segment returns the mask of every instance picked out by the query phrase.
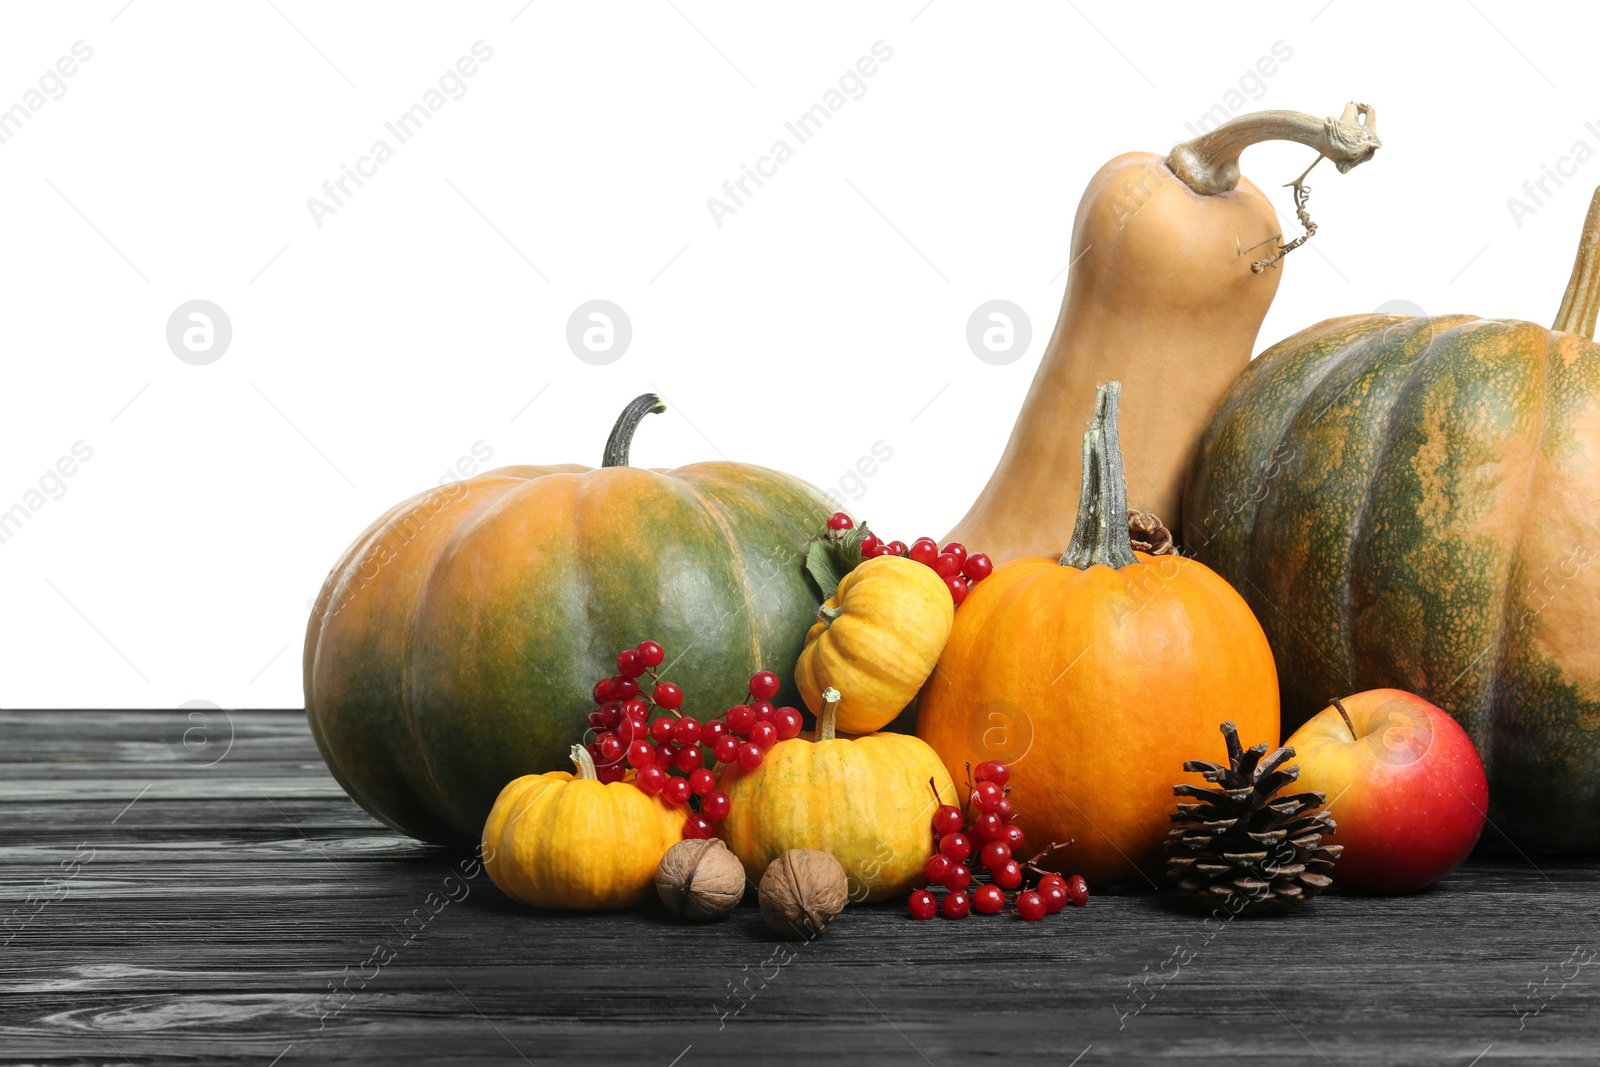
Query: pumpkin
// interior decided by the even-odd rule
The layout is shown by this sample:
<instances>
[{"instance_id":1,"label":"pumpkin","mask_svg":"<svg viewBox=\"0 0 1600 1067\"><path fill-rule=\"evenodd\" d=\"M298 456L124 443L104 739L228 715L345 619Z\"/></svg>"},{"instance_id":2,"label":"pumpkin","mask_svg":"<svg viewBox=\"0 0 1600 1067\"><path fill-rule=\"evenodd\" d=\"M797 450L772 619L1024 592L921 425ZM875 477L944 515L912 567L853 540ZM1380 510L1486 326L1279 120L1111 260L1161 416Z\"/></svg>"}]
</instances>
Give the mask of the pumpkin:
<instances>
[{"instance_id":1,"label":"pumpkin","mask_svg":"<svg viewBox=\"0 0 1600 1067\"><path fill-rule=\"evenodd\" d=\"M665 410L659 398L648 393L630 404L615 424L600 470L571 465L505 467L412 498L385 514L349 548L327 577L308 626L304 660L305 701L312 732L335 779L370 813L401 832L444 845L474 843L502 784L522 775L556 769L587 727L592 681L615 674L614 652L650 637L668 648L670 678L691 695L692 713L705 719L742 700L753 672L795 662L821 600L804 571L802 547L834 507L821 492L799 479L757 466L710 461L663 472L626 466L631 438L644 414ZM798 702L793 690L775 699Z\"/></svg>"},{"instance_id":2,"label":"pumpkin","mask_svg":"<svg viewBox=\"0 0 1600 1067\"><path fill-rule=\"evenodd\" d=\"M827 689L815 733L776 743L752 772L730 765L719 784L732 804L719 832L754 882L760 882L770 863L793 848L829 852L845 869L851 902L875 901L903 895L923 881L923 866L933 853L932 817L938 803L957 804L955 785L939 758L925 743L907 734L881 733L852 738L836 736L839 691Z\"/></svg>"},{"instance_id":3,"label":"pumpkin","mask_svg":"<svg viewBox=\"0 0 1600 1067\"><path fill-rule=\"evenodd\" d=\"M1552 330L1528 322L1461 315L1416 317L1376 314L1322 321L1270 348L1235 383L1202 440L1183 523L1188 547L1242 591L1261 617L1279 665L1286 728L1298 727L1337 693L1389 687L1413 692L1453 715L1472 737L1489 771L1491 824L1525 849L1600 851L1600 569L1587 566L1600 548L1600 347L1591 340L1600 299L1600 197L1596 192L1564 303Z\"/></svg>"},{"instance_id":4,"label":"pumpkin","mask_svg":"<svg viewBox=\"0 0 1600 1067\"><path fill-rule=\"evenodd\" d=\"M838 730L850 734L870 733L887 725L912 701L935 665L949 635L954 616L954 605L947 585L931 568L901 556L881 556L859 563L839 584L836 592L818 611L818 621L809 631L795 671L797 687L812 713L822 712L822 693L830 686L843 694L836 712Z\"/></svg>"},{"instance_id":5,"label":"pumpkin","mask_svg":"<svg viewBox=\"0 0 1600 1067\"><path fill-rule=\"evenodd\" d=\"M1270 200L1239 173L1238 156L1247 146L1266 140L1290 140L1311 146L1346 171L1370 158L1379 146L1372 108L1351 103L1337 121L1282 110L1240 116L1174 148L1170 154L1128 153L1110 160L1089 181L1075 218L1067 283L1059 317L998 465L966 515L944 540L981 545L994 562L1059 553L1059 536L1072 523L1079 485L1077 428L1089 415L1081 406L1099 382L1117 378L1129 389L1124 411L1130 490L1140 508L1174 522L1183 482L1205 423L1234 378L1249 362L1258 330L1279 285L1282 225Z\"/></svg>"},{"instance_id":6,"label":"pumpkin","mask_svg":"<svg viewBox=\"0 0 1600 1067\"><path fill-rule=\"evenodd\" d=\"M482 853L491 881L509 897L542 908L607 909L638 905L654 891L657 870L666 852L681 840L684 812L626 782L600 783L590 753L581 745L569 751L578 773L558 771L520 777L503 787L482 829Z\"/></svg>"},{"instance_id":7,"label":"pumpkin","mask_svg":"<svg viewBox=\"0 0 1600 1067\"><path fill-rule=\"evenodd\" d=\"M1277 679L1268 641L1242 598L1221 578L1191 558L1135 552L1131 547L1116 421L1120 385L1113 381L1097 392L1096 416L1084 438L1081 504L1070 544L1060 558L1027 558L1003 564L974 588L960 610L937 668L919 699L917 733L933 747L953 774L984 759L1008 763L1010 795L1019 824L1034 848L1071 840L1073 847L1051 853L1043 863L1083 874L1092 884L1162 884L1172 790L1186 759L1227 759L1220 723L1231 719L1244 737L1279 737Z\"/></svg>"}]
</instances>

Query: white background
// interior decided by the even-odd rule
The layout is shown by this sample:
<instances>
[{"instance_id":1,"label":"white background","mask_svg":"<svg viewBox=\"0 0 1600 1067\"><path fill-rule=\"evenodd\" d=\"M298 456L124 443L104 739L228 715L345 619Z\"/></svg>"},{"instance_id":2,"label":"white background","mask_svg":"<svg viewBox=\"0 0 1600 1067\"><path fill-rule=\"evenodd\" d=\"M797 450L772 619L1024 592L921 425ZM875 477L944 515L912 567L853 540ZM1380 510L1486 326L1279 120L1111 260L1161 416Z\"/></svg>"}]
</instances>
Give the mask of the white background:
<instances>
[{"instance_id":1,"label":"white background","mask_svg":"<svg viewBox=\"0 0 1600 1067\"><path fill-rule=\"evenodd\" d=\"M1373 162L1341 178L1326 164L1311 179L1318 236L1292 256L1257 349L1319 319L1405 299L1431 311L1552 320L1600 161L1591 160L1518 226L1506 202L1581 141L1600 150L1600 97L1593 55L1600 14L1571 4L1159 3L963 4L945 0L777 8L683 0L596 4L332 5L283 0L215 4L112 0L74 5L6 5L0 30L0 110L19 102L78 40L94 54L0 149L0 303L4 334L0 511L20 502L80 439L94 453L0 550L0 705L300 707L300 650L309 601L342 548L392 502L435 483L477 444L492 462L598 462L607 430L625 400L655 388L671 407L640 431L635 463L663 467L724 455L789 471L830 489L880 439L894 451L850 508L903 540L949 529L991 472L1056 318L1079 191L1100 163L1126 150L1166 150L1282 40L1293 56L1248 90L1248 106L1335 114L1352 98L1376 105L1384 147ZM880 40L894 53L824 128L718 228L705 202L756 159ZM965 342L967 316L994 297L1015 301L1032 318L1033 346L1010 366L981 363ZM632 346L606 367L580 362L565 345L568 315L595 297L618 303L632 320ZM216 302L233 323L229 350L205 367L181 362L166 345L167 317L192 298ZM494 54L406 145L384 131L481 39ZM382 137L396 154L318 228L306 203ZM1262 146L1244 155L1244 172L1265 189L1289 180L1309 162L1305 148Z\"/></svg>"}]
</instances>

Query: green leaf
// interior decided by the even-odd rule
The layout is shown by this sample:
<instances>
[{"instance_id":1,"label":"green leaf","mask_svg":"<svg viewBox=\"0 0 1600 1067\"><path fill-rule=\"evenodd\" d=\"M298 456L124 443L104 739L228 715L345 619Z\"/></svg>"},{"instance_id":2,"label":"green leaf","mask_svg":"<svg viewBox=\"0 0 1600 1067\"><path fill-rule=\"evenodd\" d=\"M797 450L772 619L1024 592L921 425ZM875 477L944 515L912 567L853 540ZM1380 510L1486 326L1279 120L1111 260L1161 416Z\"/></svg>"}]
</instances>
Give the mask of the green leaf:
<instances>
[{"instance_id":1,"label":"green leaf","mask_svg":"<svg viewBox=\"0 0 1600 1067\"><path fill-rule=\"evenodd\" d=\"M806 569L825 600L833 598L842 579L862 562L860 545L870 531L863 523L852 529L843 531L828 530L808 544L806 554Z\"/></svg>"}]
</instances>

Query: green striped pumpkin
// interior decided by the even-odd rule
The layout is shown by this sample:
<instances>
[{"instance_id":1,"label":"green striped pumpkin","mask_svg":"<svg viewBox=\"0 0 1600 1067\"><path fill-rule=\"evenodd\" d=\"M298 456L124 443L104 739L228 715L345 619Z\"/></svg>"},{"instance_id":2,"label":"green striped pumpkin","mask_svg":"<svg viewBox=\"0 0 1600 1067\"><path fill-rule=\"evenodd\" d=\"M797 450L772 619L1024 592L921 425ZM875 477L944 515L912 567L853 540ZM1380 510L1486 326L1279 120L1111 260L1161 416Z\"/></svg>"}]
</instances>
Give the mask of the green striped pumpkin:
<instances>
[{"instance_id":1,"label":"green striped pumpkin","mask_svg":"<svg viewBox=\"0 0 1600 1067\"><path fill-rule=\"evenodd\" d=\"M834 508L820 491L799 479L757 466L713 461L662 472L626 466L629 443L643 415L665 407L649 393L633 401L617 422L600 469L571 465L502 468L412 498L386 513L353 544L330 572L312 613L305 644L304 683L308 719L323 757L343 788L375 817L406 834L441 844L475 845L500 788L519 776L569 768L569 748L585 738L593 682L616 673L615 655L647 638L663 643L668 658L661 675L685 689L684 711L707 720L745 697L751 674L768 668L788 681L821 600L803 570L804 547ZM798 695L788 688L778 699L798 705Z\"/></svg>"},{"instance_id":2,"label":"green striped pumpkin","mask_svg":"<svg viewBox=\"0 0 1600 1067\"><path fill-rule=\"evenodd\" d=\"M1597 191L1566 298L1553 331L1527 322L1461 316L1409 317L1375 314L1332 319L1296 334L1259 356L1235 383L1205 432L1186 490L1183 531L1185 548L1234 584L1258 615L1277 658L1284 730L1290 732L1336 696L1384 686L1413 691L1448 711L1469 731L1490 772L1492 824L1523 848L1577 852L1600 851L1600 566L1591 565L1600 553L1600 348L1592 340L1600 291L1600 197Z\"/></svg>"}]
</instances>

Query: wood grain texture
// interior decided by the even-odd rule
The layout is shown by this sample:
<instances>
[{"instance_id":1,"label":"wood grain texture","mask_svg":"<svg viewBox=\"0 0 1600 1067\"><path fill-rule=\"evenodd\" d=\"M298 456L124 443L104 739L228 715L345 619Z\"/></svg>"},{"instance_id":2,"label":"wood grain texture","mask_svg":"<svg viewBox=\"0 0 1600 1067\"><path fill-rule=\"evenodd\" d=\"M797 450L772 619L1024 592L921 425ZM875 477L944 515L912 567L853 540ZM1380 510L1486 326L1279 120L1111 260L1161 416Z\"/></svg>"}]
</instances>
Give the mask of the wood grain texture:
<instances>
[{"instance_id":1,"label":"wood grain texture","mask_svg":"<svg viewBox=\"0 0 1600 1067\"><path fill-rule=\"evenodd\" d=\"M913 923L898 903L850 908L821 940L793 946L771 941L752 902L710 926L681 925L659 907L605 916L536 913L504 898L469 858L396 836L346 799L317 757L302 712L235 712L212 732L233 737L224 757L171 741L168 712L0 712L0 1064L598 1063L673 1064L843 1062L940 1065L1027 1057L1045 1064L1297 1062L1343 1064L1595 1063L1600 1042L1600 866L1519 858L1474 861L1438 889L1410 898L1382 899L1327 894L1288 919L1208 923L1166 895L1110 895L1036 925L1006 917Z\"/></svg>"}]
</instances>

